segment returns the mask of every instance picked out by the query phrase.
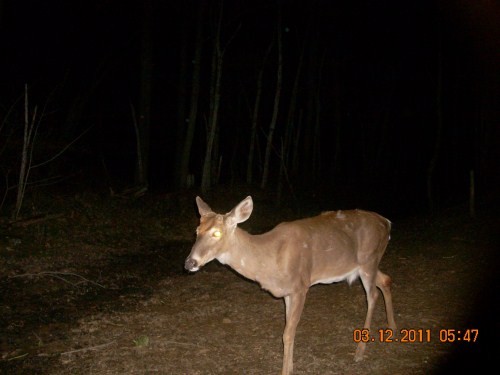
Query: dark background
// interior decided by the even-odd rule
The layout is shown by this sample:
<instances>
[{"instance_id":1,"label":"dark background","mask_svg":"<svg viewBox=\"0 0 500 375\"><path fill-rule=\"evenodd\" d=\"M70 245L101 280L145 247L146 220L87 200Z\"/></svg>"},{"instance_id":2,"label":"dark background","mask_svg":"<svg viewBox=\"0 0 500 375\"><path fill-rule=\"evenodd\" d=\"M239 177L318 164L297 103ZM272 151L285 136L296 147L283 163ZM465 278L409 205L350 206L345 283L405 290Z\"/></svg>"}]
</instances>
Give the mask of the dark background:
<instances>
[{"instance_id":1,"label":"dark background","mask_svg":"<svg viewBox=\"0 0 500 375\"><path fill-rule=\"evenodd\" d=\"M276 40L264 66L263 87L252 185L260 185L266 138L271 118L276 87L278 14L282 17L283 83L271 158L268 191L274 195L281 180L281 198L308 196L318 200L333 200L332 208L354 205L400 213L433 210L469 201L470 171L474 171L476 197L481 200L496 194L499 183L499 7L494 1L245 1L95 1L4 1L0 1L0 121L0 168L5 181L3 210L14 199L23 138L25 83L28 87L30 117L37 107L38 130L33 149L34 165L66 150L53 161L31 171L29 189L44 189L36 182L51 178L51 186L81 189L111 187L116 190L138 184L136 170L136 142L131 105L138 115L148 115L147 184L150 190L173 191L188 187L176 177L189 109L198 8L203 3L201 76L197 118L188 171L194 175L195 187L200 187L209 116L211 63L217 15L222 3L221 42L224 51L215 163L221 160L220 177L211 181L212 190L221 185L246 186L246 166L257 77L270 41ZM292 90L301 54L303 59L294 114L298 166L287 165L288 180L279 177L281 143L286 133ZM151 56L149 105L142 106L141 81L144 42ZM179 112L181 98L187 101L183 113Z\"/></svg>"}]
</instances>

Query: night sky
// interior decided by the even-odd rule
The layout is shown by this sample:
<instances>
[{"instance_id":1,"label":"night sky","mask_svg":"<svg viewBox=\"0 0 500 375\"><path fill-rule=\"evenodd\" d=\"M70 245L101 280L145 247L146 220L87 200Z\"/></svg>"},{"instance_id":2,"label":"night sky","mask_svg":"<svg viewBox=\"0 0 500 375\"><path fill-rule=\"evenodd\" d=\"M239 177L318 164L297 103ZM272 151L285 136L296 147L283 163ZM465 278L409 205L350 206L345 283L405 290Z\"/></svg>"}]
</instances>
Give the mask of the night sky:
<instances>
[{"instance_id":1,"label":"night sky","mask_svg":"<svg viewBox=\"0 0 500 375\"><path fill-rule=\"evenodd\" d=\"M302 51L304 64L300 76L295 119L302 126L298 169L290 175L290 183L295 190L347 191L369 198L376 191L375 199L398 205L412 199L412 207L425 204L427 174L436 146L439 119L442 126L433 181L437 201L444 205L467 201L470 171L474 169L479 197L490 194L498 188L500 6L495 1L299 1L227 0L223 2L221 42L224 48L218 141L218 152L222 158L220 183L244 182L248 141L258 72L269 44L276 36L278 9L281 9L283 44L283 85L274 145L277 151L285 134L292 89ZM187 86L181 91L179 78L184 47L189 62L194 56L198 1L151 1L152 17L144 17L144 1L0 1L1 57L0 115L5 124L0 133L0 146L10 145L0 155L2 171L15 169L16 149L22 129L24 84L28 84L31 107L45 108L35 157L43 159L89 129L57 162L57 174L94 178L105 185L109 179L126 185L134 182L135 140L130 107L139 105L142 32L145 20L150 28L153 63L148 184L153 188L172 191L177 145L183 142L178 133L180 95L187 95L186 119L191 86L192 64L187 65ZM206 136L214 20L220 1L212 0L205 9L199 106L189 170L199 186ZM262 102L259 117L258 150L261 160L271 117L276 84L277 48L275 44L265 64ZM318 173L311 175L313 159L306 146L307 137L317 120L320 125ZM280 162L276 150L271 161L271 181L276 182ZM311 97L320 98L318 119L311 114ZM80 104L78 116L70 118L76 102ZM259 180L260 167L255 167L255 181ZM48 169L39 173L46 176L56 172Z\"/></svg>"}]
</instances>

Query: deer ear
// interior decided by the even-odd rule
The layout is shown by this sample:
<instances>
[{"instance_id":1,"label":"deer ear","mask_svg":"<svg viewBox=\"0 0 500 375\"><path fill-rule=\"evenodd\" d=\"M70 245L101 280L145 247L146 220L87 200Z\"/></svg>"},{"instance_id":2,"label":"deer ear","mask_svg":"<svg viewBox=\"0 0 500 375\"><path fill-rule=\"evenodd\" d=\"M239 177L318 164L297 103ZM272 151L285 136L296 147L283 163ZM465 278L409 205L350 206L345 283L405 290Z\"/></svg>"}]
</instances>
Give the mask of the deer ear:
<instances>
[{"instance_id":1,"label":"deer ear","mask_svg":"<svg viewBox=\"0 0 500 375\"><path fill-rule=\"evenodd\" d=\"M246 221L250 216L253 210L253 201L251 197L252 196L248 196L235 207L228 215L229 219L230 217L231 224L235 225L242 222Z\"/></svg>"},{"instance_id":2,"label":"deer ear","mask_svg":"<svg viewBox=\"0 0 500 375\"><path fill-rule=\"evenodd\" d=\"M208 214L212 212L212 210L208 205L208 204L203 201L198 195L196 198L196 203L198 207L198 210L201 216L207 215Z\"/></svg>"}]
</instances>

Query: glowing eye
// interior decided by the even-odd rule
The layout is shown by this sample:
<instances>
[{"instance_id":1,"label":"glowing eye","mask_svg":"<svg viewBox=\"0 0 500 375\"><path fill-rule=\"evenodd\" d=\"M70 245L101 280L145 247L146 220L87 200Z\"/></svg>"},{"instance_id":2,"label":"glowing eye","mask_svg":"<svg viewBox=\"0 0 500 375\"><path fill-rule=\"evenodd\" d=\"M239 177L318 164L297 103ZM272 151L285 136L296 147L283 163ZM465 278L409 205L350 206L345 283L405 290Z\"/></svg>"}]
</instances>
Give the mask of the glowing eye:
<instances>
[{"instance_id":1,"label":"glowing eye","mask_svg":"<svg viewBox=\"0 0 500 375\"><path fill-rule=\"evenodd\" d=\"M217 230L215 230L212 235L213 237L218 238L222 236L222 235L221 231Z\"/></svg>"}]
</instances>

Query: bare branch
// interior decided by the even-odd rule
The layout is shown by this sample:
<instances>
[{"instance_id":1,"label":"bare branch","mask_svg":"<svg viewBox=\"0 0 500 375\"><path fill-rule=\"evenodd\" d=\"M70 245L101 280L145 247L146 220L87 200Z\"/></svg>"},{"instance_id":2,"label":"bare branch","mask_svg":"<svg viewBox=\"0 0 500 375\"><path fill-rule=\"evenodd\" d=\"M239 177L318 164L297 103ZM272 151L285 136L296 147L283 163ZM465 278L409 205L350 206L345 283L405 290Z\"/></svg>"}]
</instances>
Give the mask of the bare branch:
<instances>
[{"instance_id":1,"label":"bare branch","mask_svg":"<svg viewBox=\"0 0 500 375\"><path fill-rule=\"evenodd\" d=\"M88 279L80 275L74 273L66 272L60 272L45 271L33 274L29 273L18 275L11 276L10 278L32 277L49 276L59 279L73 286L77 286L83 282L87 282L93 284L102 288L106 288L103 285ZM81 279L82 281L75 283L73 283L65 279L63 276L73 276Z\"/></svg>"},{"instance_id":2,"label":"bare branch","mask_svg":"<svg viewBox=\"0 0 500 375\"><path fill-rule=\"evenodd\" d=\"M75 143L89 131L93 126L94 125L91 125L81 133L72 141L69 143L60 151L52 157L41 163L31 166L31 168L36 168L44 165L54 160L62 154L71 146Z\"/></svg>"}]
</instances>

